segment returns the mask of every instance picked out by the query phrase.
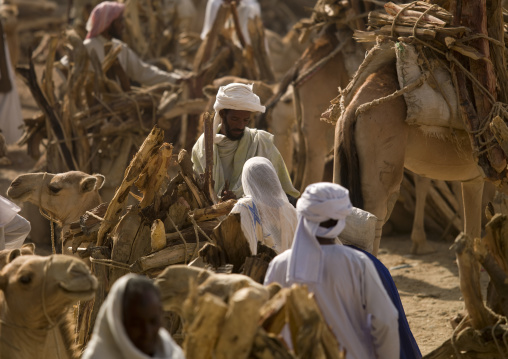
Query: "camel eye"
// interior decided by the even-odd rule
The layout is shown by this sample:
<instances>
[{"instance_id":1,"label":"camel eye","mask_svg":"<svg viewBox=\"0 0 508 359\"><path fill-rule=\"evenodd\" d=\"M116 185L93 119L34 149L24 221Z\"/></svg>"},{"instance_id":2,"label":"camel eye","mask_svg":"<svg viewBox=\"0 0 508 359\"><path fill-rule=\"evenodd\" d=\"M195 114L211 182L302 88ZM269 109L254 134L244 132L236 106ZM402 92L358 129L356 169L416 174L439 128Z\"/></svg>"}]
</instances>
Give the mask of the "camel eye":
<instances>
[{"instance_id":1,"label":"camel eye","mask_svg":"<svg viewBox=\"0 0 508 359\"><path fill-rule=\"evenodd\" d=\"M26 275L22 275L19 279L19 283L20 282L23 284L30 284L32 280L32 275L30 274L24 274Z\"/></svg>"},{"instance_id":2,"label":"camel eye","mask_svg":"<svg viewBox=\"0 0 508 359\"><path fill-rule=\"evenodd\" d=\"M61 190L61 188L53 187L54 186L49 186L49 191L50 189L51 193L56 194Z\"/></svg>"}]
</instances>

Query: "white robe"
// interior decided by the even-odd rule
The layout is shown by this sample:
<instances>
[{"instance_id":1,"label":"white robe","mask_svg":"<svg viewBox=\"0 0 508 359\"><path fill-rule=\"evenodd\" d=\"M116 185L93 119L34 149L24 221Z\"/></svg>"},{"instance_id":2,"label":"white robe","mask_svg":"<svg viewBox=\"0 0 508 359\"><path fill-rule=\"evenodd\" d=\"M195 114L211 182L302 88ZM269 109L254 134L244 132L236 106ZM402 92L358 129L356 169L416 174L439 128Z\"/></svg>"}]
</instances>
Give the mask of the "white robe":
<instances>
[{"instance_id":1,"label":"white robe","mask_svg":"<svg viewBox=\"0 0 508 359\"><path fill-rule=\"evenodd\" d=\"M17 214L11 221L4 226L0 226L0 250L21 248L24 241L30 232L31 228L30 222L21 216Z\"/></svg>"},{"instance_id":2,"label":"white robe","mask_svg":"<svg viewBox=\"0 0 508 359\"><path fill-rule=\"evenodd\" d=\"M305 283L313 293L325 319L335 335L339 343L347 352L346 359L393 359L399 357L398 313L382 284L375 268L369 258L362 253L340 245L322 245L324 269L321 282ZM287 281L288 262L292 251L288 250L274 258L270 264L265 279L264 285L274 282L278 282L284 287L289 287L294 283Z\"/></svg>"},{"instance_id":3,"label":"white robe","mask_svg":"<svg viewBox=\"0 0 508 359\"><path fill-rule=\"evenodd\" d=\"M16 78L10 61L10 57L6 39L4 38L6 62L7 62L7 67L12 87L10 91L6 93L0 93L0 127L7 144L15 144L23 134L23 129L19 127L23 125L22 109L16 83Z\"/></svg>"},{"instance_id":4,"label":"white robe","mask_svg":"<svg viewBox=\"0 0 508 359\"><path fill-rule=\"evenodd\" d=\"M229 189L239 198L244 194L241 180L242 170L245 163L248 159L256 156L265 157L272 163L274 167L283 189L286 193L294 197L298 197L299 193L293 186L283 159L278 150L273 143L273 135L265 131L246 127L243 138L238 141L238 147L235 152L230 178L230 185ZM221 144L214 143L213 148L213 159L214 163L213 176L215 183L214 189L219 196L225 184L225 176L218 148ZM203 133L192 148L192 160L196 173L200 174L204 173L206 167L206 163L204 139Z\"/></svg>"},{"instance_id":5,"label":"white robe","mask_svg":"<svg viewBox=\"0 0 508 359\"><path fill-rule=\"evenodd\" d=\"M181 78L176 74L166 72L152 65L143 62L139 56L122 41L112 38L113 49L120 45L122 48L118 56L119 63L129 78L146 86L150 86L165 82L174 83ZM109 41L101 35L90 39L85 39L83 43L90 54L93 48L96 52L99 59L102 62L105 56L104 49L104 45ZM66 56L61 59L61 63L67 67L69 60Z\"/></svg>"}]
</instances>

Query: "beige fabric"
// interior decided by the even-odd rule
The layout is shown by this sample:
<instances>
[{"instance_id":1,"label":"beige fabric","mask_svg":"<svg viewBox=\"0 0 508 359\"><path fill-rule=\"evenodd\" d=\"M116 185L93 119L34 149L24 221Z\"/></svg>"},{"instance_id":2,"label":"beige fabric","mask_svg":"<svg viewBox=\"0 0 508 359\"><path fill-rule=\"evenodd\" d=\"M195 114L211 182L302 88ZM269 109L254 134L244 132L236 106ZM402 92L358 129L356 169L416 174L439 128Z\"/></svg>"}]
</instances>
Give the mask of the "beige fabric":
<instances>
[{"instance_id":1,"label":"beige fabric","mask_svg":"<svg viewBox=\"0 0 508 359\"><path fill-rule=\"evenodd\" d=\"M273 143L273 135L265 131L250 128L246 127L243 138L238 141L238 147L235 152L232 172L230 184L230 188L238 198L242 197L244 193L241 181L242 170L246 161L252 157L259 156L267 158L273 165L283 188L284 192L294 197L298 197L299 193L293 186L287 170L281 155ZM214 188L217 194L220 195L225 184L225 178L221 159L219 154L218 145L215 143L213 147L213 158L214 162L213 173L213 178L215 182ZM199 174L204 173L206 165L204 135L201 135L192 149L192 161L194 166L194 170Z\"/></svg>"},{"instance_id":2,"label":"beige fabric","mask_svg":"<svg viewBox=\"0 0 508 359\"><path fill-rule=\"evenodd\" d=\"M437 85L431 75L423 85L403 95L407 106L407 111L406 122L411 125L450 128L461 130L465 129L462 122L457 113L457 101L455 92L450 73L434 59L428 59L434 68L433 73L438 83ZM412 83L420 78L423 73L422 68L426 69L426 65L413 46L400 41L395 47L395 51L397 58L396 65L399 83L400 87L402 88ZM443 92L441 94L440 87ZM448 107L447 100L450 105Z\"/></svg>"}]
</instances>

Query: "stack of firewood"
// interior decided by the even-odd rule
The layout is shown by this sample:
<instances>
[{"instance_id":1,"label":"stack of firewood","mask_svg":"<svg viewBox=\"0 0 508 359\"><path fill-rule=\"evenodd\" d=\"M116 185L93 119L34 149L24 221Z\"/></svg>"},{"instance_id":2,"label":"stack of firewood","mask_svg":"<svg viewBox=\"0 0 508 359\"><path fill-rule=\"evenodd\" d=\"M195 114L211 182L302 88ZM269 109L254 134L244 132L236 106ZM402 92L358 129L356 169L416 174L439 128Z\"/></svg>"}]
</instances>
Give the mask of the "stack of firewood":
<instances>
[{"instance_id":1,"label":"stack of firewood","mask_svg":"<svg viewBox=\"0 0 508 359\"><path fill-rule=\"evenodd\" d=\"M194 175L190 155L183 149L178 156L178 173L170 180L168 176L173 150L171 145L163 142L163 130L154 128L143 143L126 170L122 181L111 201L86 212L79 221L72 224L69 231L64 234L64 246L70 248L84 258L90 258L92 270L99 280L99 287L95 300L80 305L78 319L79 344L86 344L93 329L95 318L107 292L116 279L129 272L139 273L154 277L168 266L175 264L187 264L192 261L198 261L209 269L224 272L244 273L258 282L262 282L270 260L276 255L274 251L260 244L257 256L252 256L248 243L241 229L239 214L228 215L236 201L232 200L219 203L213 193L213 182L208 186L213 166L208 166L204 178ZM127 201L130 195L138 201L135 205L127 206ZM212 117L207 114L207 128L211 127ZM132 193L134 184L139 191L139 195ZM212 132L206 131L209 138Z\"/></svg>"}]
</instances>

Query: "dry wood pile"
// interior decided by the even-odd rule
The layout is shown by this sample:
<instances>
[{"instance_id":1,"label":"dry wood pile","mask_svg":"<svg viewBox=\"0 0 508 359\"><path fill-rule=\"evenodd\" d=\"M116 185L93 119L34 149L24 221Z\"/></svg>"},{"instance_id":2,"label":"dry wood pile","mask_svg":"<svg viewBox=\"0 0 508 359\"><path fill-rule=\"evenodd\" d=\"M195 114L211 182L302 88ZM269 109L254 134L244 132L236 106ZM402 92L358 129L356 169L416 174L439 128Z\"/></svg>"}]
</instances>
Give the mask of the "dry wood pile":
<instances>
[{"instance_id":1,"label":"dry wood pile","mask_svg":"<svg viewBox=\"0 0 508 359\"><path fill-rule=\"evenodd\" d=\"M190 157L184 149L178 156L178 173L172 180L168 177L173 149L172 145L163 142L163 131L154 127L127 168L112 200L86 212L79 221L71 224L70 229L64 236L64 245L70 247L82 257L90 258L92 270L99 280L99 289L94 300L80 304L78 318L79 345L87 343L93 329L95 318L107 292L116 279L129 272L140 273L153 277L169 266L175 264L185 264L195 260L210 269L225 272L244 273L258 282L262 282L270 260L276 255L274 251L260 244L257 256L252 256L248 243L241 229L239 214L228 215L236 201L217 202L213 195L212 165L208 166L204 178L197 177L193 172ZM130 194L139 202L134 205L126 206ZM207 127L211 127L213 117L206 115ZM141 195L132 193L134 184ZM207 137L211 137L211 132L207 132Z\"/></svg>"},{"instance_id":2,"label":"dry wood pile","mask_svg":"<svg viewBox=\"0 0 508 359\"><path fill-rule=\"evenodd\" d=\"M460 2L453 2L453 7L446 9L429 2L417 1L401 5L390 2L384 5L384 11L372 11L369 15L369 31L355 31L355 40L362 42L383 41L387 40L403 42L414 45L423 61L422 67L428 71L433 71L428 58L437 59L451 74L459 106L459 112L471 142L478 164L484 172L484 177L499 186L507 183L507 155L501 145L507 140L498 134L507 132L507 114L508 90L506 86L508 79L508 72L506 58L506 29L501 1L496 0L485 2L467 0ZM497 117L502 121L494 121Z\"/></svg>"},{"instance_id":3,"label":"dry wood pile","mask_svg":"<svg viewBox=\"0 0 508 359\"><path fill-rule=\"evenodd\" d=\"M428 359L451 358L500 358L508 356L508 343L505 339L508 335L508 286L508 246L506 233L508 229L508 216L498 213L494 215L495 211L506 210L506 199L494 201L489 207L488 214L490 220L486 227L486 235L482 238L471 238L463 234L458 236L453 247L455 252L459 269L460 287L463 295L467 313L455 327L452 337L446 341L439 347L424 357ZM479 278L479 263L485 269L490 278L486 303L483 302Z\"/></svg>"},{"instance_id":4,"label":"dry wood pile","mask_svg":"<svg viewBox=\"0 0 508 359\"><path fill-rule=\"evenodd\" d=\"M233 274L214 274L208 271L184 266L174 266L168 268L156 278L155 282L161 292L164 309L177 312L183 320L183 348L187 358L322 358L339 359L345 357L331 331L325 323L324 319L314 299L305 286L296 286L281 289L276 283L265 287L247 277ZM279 335L286 324L294 347L294 356L282 342Z\"/></svg>"}]
</instances>

